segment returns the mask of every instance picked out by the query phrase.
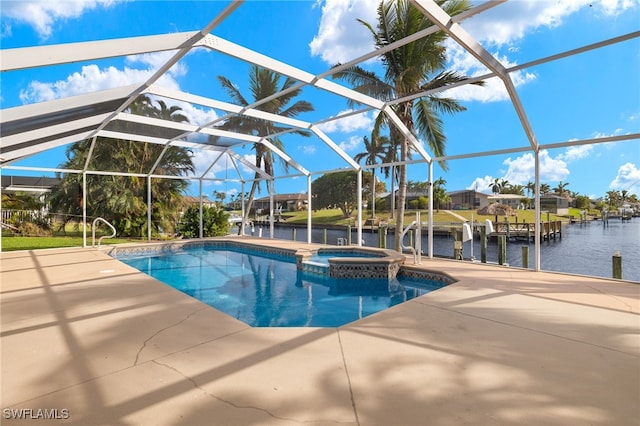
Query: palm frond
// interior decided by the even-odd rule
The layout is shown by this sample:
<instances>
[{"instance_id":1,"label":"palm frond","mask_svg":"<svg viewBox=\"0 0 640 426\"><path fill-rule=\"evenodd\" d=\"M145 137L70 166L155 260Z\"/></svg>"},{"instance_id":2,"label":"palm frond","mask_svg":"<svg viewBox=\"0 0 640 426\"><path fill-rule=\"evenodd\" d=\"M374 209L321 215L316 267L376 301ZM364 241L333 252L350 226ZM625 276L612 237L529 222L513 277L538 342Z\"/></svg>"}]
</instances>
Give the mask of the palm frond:
<instances>
[{"instance_id":1,"label":"palm frond","mask_svg":"<svg viewBox=\"0 0 640 426\"><path fill-rule=\"evenodd\" d=\"M227 78L223 76L217 76L218 80L223 88L232 99L239 105L247 107L248 103L242 95L238 88Z\"/></svg>"}]
</instances>

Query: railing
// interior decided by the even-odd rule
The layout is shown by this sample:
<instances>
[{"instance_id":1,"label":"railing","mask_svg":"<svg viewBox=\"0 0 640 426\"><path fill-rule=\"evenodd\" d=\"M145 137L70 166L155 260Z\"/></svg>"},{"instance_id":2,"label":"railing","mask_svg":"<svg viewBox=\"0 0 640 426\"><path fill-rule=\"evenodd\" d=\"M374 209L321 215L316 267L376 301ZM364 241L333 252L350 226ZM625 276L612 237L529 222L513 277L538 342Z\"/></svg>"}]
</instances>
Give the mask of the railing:
<instances>
[{"instance_id":1,"label":"railing","mask_svg":"<svg viewBox=\"0 0 640 426\"><path fill-rule=\"evenodd\" d=\"M412 252L414 259L414 264L420 264L422 251L421 246L421 227L420 212L416 212L416 219L404 229L400 237L400 245L402 250L409 250ZM416 228L416 237L415 241L416 247L408 246L404 246L404 238L408 231L415 226Z\"/></svg>"},{"instance_id":2,"label":"railing","mask_svg":"<svg viewBox=\"0 0 640 426\"><path fill-rule=\"evenodd\" d=\"M105 238L112 238L116 236L116 229L109 222L104 219L100 217L97 217L92 223L92 247L95 247L95 236L96 226L98 222L102 222L108 226L110 227L113 232L113 234L109 236L103 236L99 238L97 247L100 248L100 244L102 239Z\"/></svg>"}]
</instances>

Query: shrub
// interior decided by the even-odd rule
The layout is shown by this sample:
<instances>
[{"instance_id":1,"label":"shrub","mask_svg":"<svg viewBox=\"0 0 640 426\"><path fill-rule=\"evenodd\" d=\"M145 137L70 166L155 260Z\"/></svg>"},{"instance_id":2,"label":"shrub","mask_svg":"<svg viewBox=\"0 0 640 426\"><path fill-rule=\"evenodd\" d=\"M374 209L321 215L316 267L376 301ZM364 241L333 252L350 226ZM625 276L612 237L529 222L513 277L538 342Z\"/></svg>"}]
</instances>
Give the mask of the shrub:
<instances>
[{"instance_id":1,"label":"shrub","mask_svg":"<svg viewBox=\"0 0 640 426\"><path fill-rule=\"evenodd\" d=\"M221 209L214 207L203 206L203 237L222 236L227 235L229 231L228 213ZM199 237L199 206L190 206L183 215L178 225L178 231L183 237L190 238L195 238Z\"/></svg>"},{"instance_id":2,"label":"shrub","mask_svg":"<svg viewBox=\"0 0 640 426\"><path fill-rule=\"evenodd\" d=\"M42 227L35 223L31 222L22 222L18 227L20 234L27 236L51 236L52 234L51 230Z\"/></svg>"}]
</instances>

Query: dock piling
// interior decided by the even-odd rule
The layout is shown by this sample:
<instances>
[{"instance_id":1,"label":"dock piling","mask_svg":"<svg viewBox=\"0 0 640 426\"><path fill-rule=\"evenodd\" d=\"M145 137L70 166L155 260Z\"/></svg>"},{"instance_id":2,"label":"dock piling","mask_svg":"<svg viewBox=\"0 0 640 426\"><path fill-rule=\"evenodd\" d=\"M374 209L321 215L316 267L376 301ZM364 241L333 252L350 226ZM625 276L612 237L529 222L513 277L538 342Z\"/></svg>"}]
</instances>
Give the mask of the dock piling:
<instances>
[{"instance_id":1,"label":"dock piling","mask_svg":"<svg viewBox=\"0 0 640 426\"><path fill-rule=\"evenodd\" d=\"M615 251L613 256L612 257L612 272L613 278L618 279L622 279L622 258L619 251Z\"/></svg>"},{"instance_id":2,"label":"dock piling","mask_svg":"<svg viewBox=\"0 0 640 426\"><path fill-rule=\"evenodd\" d=\"M503 266L506 262L506 250L507 240L506 235L501 235L499 236L498 237L498 263Z\"/></svg>"},{"instance_id":3,"label":"dock piling","mask_svg":"<svg viewBox=\"0 0 640 426\"><path fill-rule=\"evenodd\" d=\"M529 261L529 247L527 246L522 246L522 267L526 269L528 269Z\"/></svg>"},{"instance_id":4,"label":"dock piling","mask_svg":"<svg viewBox=\"0 0 640 426\"><path fill-rule=\"evenodd\" d=\"M463 260L463 249L462 234L462 230L457 230L457 229L453 231L454 239L454 259L459 260Z\"/></svg>"},{"instance_id":5,"label":"dock piling","mask_svg":"<svg viewBox=\"0 0 640 426\"><path fill-rule=\"evenodd\" d=\"M487 231L486 226L484 227L480 227L480 239L481 253L480 255L481 263L486 263L487 261Z\"/></svg>"}]
</instances>

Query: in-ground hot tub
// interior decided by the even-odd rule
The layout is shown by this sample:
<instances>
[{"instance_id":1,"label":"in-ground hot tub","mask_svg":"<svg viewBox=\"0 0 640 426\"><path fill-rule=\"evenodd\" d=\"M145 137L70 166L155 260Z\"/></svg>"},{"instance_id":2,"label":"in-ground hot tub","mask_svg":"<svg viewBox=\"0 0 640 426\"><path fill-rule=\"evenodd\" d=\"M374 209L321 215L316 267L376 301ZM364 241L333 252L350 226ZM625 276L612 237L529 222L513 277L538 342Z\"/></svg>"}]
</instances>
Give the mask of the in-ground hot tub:
<instances>
[{"instance_id":1,"label":"in-ground hot tub","mask_svg":"<svg viewBox=\"0 0 640 426\"><path fill-rule=\"evenodd\" d=\"M405 260L403 255L391 250L359 247L346 247L342 248L335 248L319 249L315 251L304 252L298 251L296 255L298 269L302 271L327 275L333 278L346 278L353 279L364 278L391 279L395 278Z\"/></svg>"}]
</instances>

